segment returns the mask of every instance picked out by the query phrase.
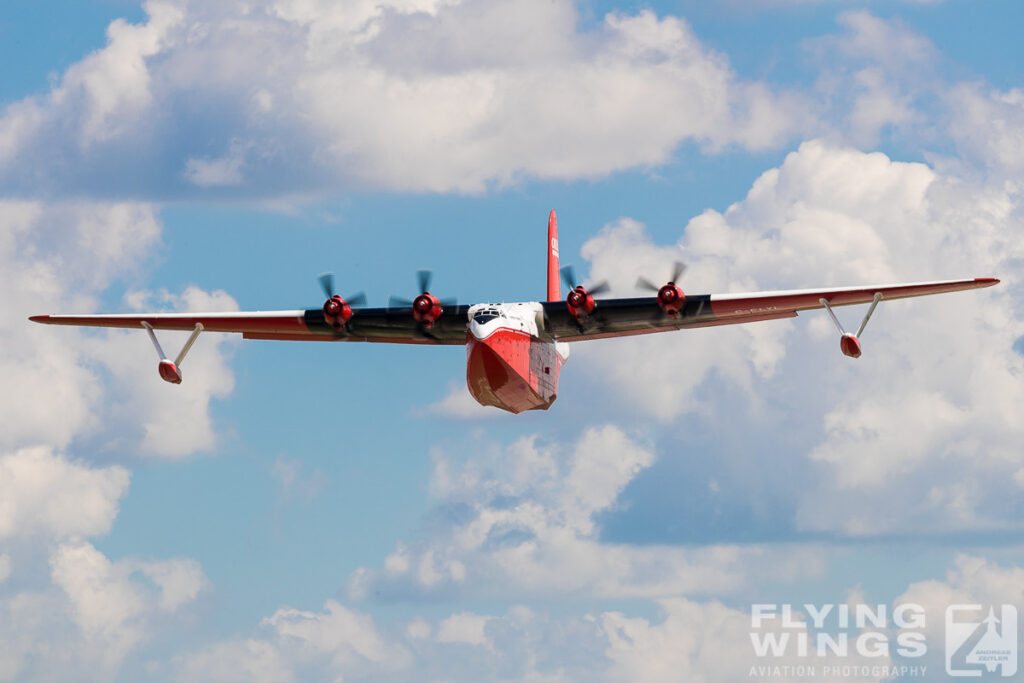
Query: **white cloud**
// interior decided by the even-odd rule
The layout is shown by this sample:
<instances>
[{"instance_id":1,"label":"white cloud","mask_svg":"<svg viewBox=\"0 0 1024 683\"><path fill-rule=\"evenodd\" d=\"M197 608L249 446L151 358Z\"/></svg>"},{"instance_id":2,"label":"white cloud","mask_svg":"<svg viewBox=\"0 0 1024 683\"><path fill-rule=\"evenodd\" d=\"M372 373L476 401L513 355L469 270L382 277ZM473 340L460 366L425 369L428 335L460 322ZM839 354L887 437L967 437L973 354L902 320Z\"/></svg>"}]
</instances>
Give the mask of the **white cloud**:
<instances>
[{"instance_id":1,"label":"white cloud","mask_svg":"<svg viewBox=\"0 0 1024 683\"><path fill-rule=\"evenodd\" d=\"M132 395L134 410L146 413L159 405L159 398L147 402L144 395L112 389L100 364L105 361L118 368L133 352L81 331L33 324L26 319L30 314L95 311L100 295L117 279L134 274L159 242L160 225L155 208L147 204L74 201L49 203L2 200L0 204L0 271L6 295L0 305L0 370L6 387L0 402L0 538L5 593L0 598L0 679L70 680L83 676L105 680L116 676L125 661L164 628L172 625L184 606L197 598L207 581L197 561L180 558L160 560L110 559L85 539L109 533L129 484L130 472L120 465L96 466L82 453L81 442L88 437L108 448L119 446L134 455L146 441L126 442L116 420L117 396ZM182 307L234 305L229 297L192 288L171 299ZM222 356L206 351L196 355L196 369L206 365L214 379L230 386L230 376ZM192 416L209 434L208 404L211 391L194 395L199 407ZM95 124L118 134L112 119L104 118ZM144 335L136 335L137 349L151 353ZM148 413L138 422L159 424ZM188 447L177 434L179 449ZM180 415L172 408L162 414Z\"/></svg>"},{"instance_id":2,"label":"white cloud","mask_svg":"<svg viewBox=\"0 0 1024 683\"><path fill-rule=\"evenodd\" d=\"M0 270L6 295L0 303L0 342L5 350L0 365L6 389L0 396L0 444L11 446L42 443L64 448L74 436L95 427L100 410L102 389L81 346L83 337L77 330L47 328L27 322L27 316L61 309L66 312L93 310L96 295L119 273L131 272L159 237L159 225L149 205L73 203L46 205L34 202L0 201Z\"/></svg>"},{"instance_id":3,"label":"white cloud","mask_svg":"<svg viewBox=\"0 0 1024 683\"><path fill-rule=\"evenodd\" d=\"M107 29L108 44L104 49L96 51L68 69L59 87L51 93L52 106L80 107L85 115L78 123L81 127L79 142L86 146L110 139L138 125L153 102L147 59L159 53L169 31L183 21L184 13L170 3L150 2L145 5L150 18L146 24L132 25L118 18Z\"/></svg>"},{"instance_id":4,"label":"white cloud","mask_svg":"<svg viewBox=\"0 0 1024 683\"><path fill-rule=\"evenodd\" d=\"M256 639L220 641L200 652L179 655L173 660L177 670L175 679L191 683L200 681L249 683L286 683L296 679L278 651L271 643Z\"/></svg>"},{"instance_id":5,"label":"white cloud","mask_svg":"<svg viewBox=\"0 0 1024 683\"><path fill-rule=\"evenodd\" d=\"M126 659L138 651L145 643L171 626L165 615L195 598L196 591L185 584L205 584L206 580L196 562L181 560L149 562L133 559L112 561L88 542L79 540L61 541L58 535L42 559L27 545L10 545L18 559L10 580L11 589L0 596L0 640L5 643L0 653L0 680L80 680L84 674L91 680L110 680L116 678ZM138 571L155 579L157 589L135 578Z\"/></svg>"},{"instance_id":6,"label":"white cloud","mask_svg":"<svg viewBox=\"0 0 1024 683\"><path fill-rule=\"evenodd\" d=\"M394 672L406 670L411 663L410 653L402 644L382 634L371 616L351 609L333 600L328 600L324 606L324 613L285 608L262 620L261 627L270 632L267 639L230 639L212 644L201 650L176 656L173 663L178 679L186 681L232 681L349 680L349 676L378 678Z\"/></svg>"},{"instance_id":7,"label":"white cloud","mask_svg":"<svg viewBox=\"0 0 1024 683\"><path fill-rule=\"evenodd\" d=\"M71 461L45 447L23 449L0 457L0 538L25 537L39 534L57 539L105 534L109 530L118 511L118 502L127 490L130 476L127 470L118 466L97 469Z\"/></svg>"},{"instance_id":8,"label":"white cloud","mask_svg":"<svg viewBox=\"0 0 1024 683\"><path fill-rule=\"evenodd\" d=\"M779 167L762 174L745 199L722 213L708 211L690 221L676 246L654 246L639 223L621 219L584 245L582 254L592 262L591 276L624 290L641 273L654 280L676 259L689 262L683 290L708 292L795 288L996 275L1005 279L996 289L904 302L883 303L864 335L865 357L853 363L839 356L828 321L791 321L694 331L580 345L576 360L607 369L602 375L616 395L663 421L698 412L705 423L724 424L746 419L761 436L742 457L763 466L764 444L786 442L768 423L754 426L770 396L786 396L785 412L806 416L804 426L821 419L817 444L805 452L779 455L797 467L820 464L813 472L818 484L802 492L796 524L803 529L860 534L897 533L911 529L1005 528L1017 522L986 501L993 491L1003 491L1023 464L1018 445L1024 434L1014 408L1024 400L1024 359L1012 347L1024 331L1024 312L1013 304L1021 255L1021 190L1014 185L980 186L930 169L815 141L804 144ZM663 360L685 351L685 372L665 373ZM861 312L839 308L839 316L852 328ZM737 414L736 391L747 400L742 416Z\"/></svg>"},{"instance_id":9,"label":"white cloud","mask_svg":"<svg viewBox=\"0 0 1024 683\"><path fill-rule=\"evenodd\" d=\"M986 558L973 555L959 554L946 574L945 580L923 580L911 583L903 593L894 601L894 605L909 603L922 606L925 611L925 633L932 646L924 663L937 672L945 669L944 651L940 643L944 643L946 609L951 605L963 605L980 604L986 612L989 606L995 607L997 614L1001 605L1006 604L1020 606L1024 600L1024 569L1018 566L1002 566Z\"/></svg>"},{"instance_id":10,"label":"white cloud","mask_svg":"<svg viewBox=\"0 0 1024 683\"><path fill-rule=\"evenodd\" d=\"M242 175L241 171L242 159L239 155L215 159L199 159L191 158L187 160L185 174L189 181L200 187L210 187L238 185L242 183Z\"/></svg>"},{"instance_id":11,"label":"white cloud","mask_svg":"<svg viewBox=\"0 0 1024 683\"><path fill-rule=\"evenodd\" d=\"M438 624L437 641L443 643L460 643L477 646L490 647L490 642L486 634L486 627L491 618L489 616L463 612L447 617Z\"/></svg>"},{"instance_id":12,"label":"white cloud","mask_svg":"<svg viewBox=\"0 0 1024 683\"><path fill-rule=\"evenodd\" d=\"M73 202L49 204L0 200L0 270L7 295L0 305L0 342L5 350L0 365L7 389L0 397L0 445L46 444L63 449L76 437L100 435L121 450L141 449L146 453L174 456L210 448L215 438L208 407L212 398L226 396L233 388L233 375L227 363L236 340L222 335L204 335L184 362L185 383L173 388L156 378L154 353L144 333L114 332L98 334L74 328L37 325L26 320L30 314L96 312L98 298L116 278L134 273L158 244L161 227L154 207L145 204ZM235 301L223 291L208 293L192 285L179 294L161 292L151 296L136 291L125 298L134 304L183 310L238 310ZM160 334L168 349L185 340L174 333ZM101 364L116 381L105 383ZM137 432L130 443L121 427Z\"/></svg>"},{"instance_id":13,"label":"white cloud","mask_svg":"<svg viewBox=\"0 0 1024 683\"><path fill-rule=\"evenodd\" d=\"M449 383L446 393L441 399L421 409L417 409L418 414L435 415L458 419L479 419L493 417L499 414L497 411L481 405L469 393L464 384Z\"/></svg>"},{"instance_id":14,"label":"white cloud","mask_svg":"<svg viewBox=\"0 0 1024 683\"><path fill-rule=\"evenodd\" d=\"M796 667L815 666L814 680L843 682L885 680L884 676L860 675L859 667L885 666L893 663L889 657L867 657L857 654L842 658L830 653L828 657L800 657L792 646L783 657L758 657L751 645L751 612L727 607L717 602L698 603L684 598L674 598L657 601L665 617L660 623L641 617L628 617L618 612L606 612L599 617L600 628L609 642L605 653L611 663L606 672L608 680L640 680L652 682L690 680L731 682L756 677L751 672L753 667L780 667L780 671L786 671L781 680L801 680ZM836 671L837 666L858 667L852 676ZM782 632L777 621L759 633Z\"/></svg>"},{"instance_id":15,"label":"white cloud","mask_svg":"<svg viewBox=\"0 0 1024 683\"><path fill-rule=\"evenodd\" d=\"M108 392L109 407L105 415L105 424L128 440L137 440L142 454L163 457L177 457L212 448L217 440L209 408L211 401L228 395L234 389L234 376L228 364L231 354L239 342L236 336L210 333L201 335L181 365L184 381L179 385L169 385L158 379L156 371L157 357L149 339L140 331L109 330L102 334L90 337L81 344L92 359L103 364L113 381ZM145 310L206 311L238 311L238 305L232 297L222 290L207 292L190 285L179 296L163 290L155 293L131 292L125 297L128 304ZM189 333L160 331L158 337L166 353L173 357L185 342Z\"/></svg>"},{"instance_id":16,"label":"white cloud","mask_svg":"<svg viewBox=\"0 0 1024 683\"><path fill-rule=\"evenodd\" d=\"M361 187L402 190L477 192L526 177L568 179L603 176L613 171L666 163L680 144L690 140L712 150L734 145L757 150L778 147L810 119L804 98L736 77L723 57L704 47L683 19L644 12L634 15L610 13L596 29L583 29L570 0L345 3L271 2L236 4L169 0L145 4L149 19L137 26L119 20L110 25L107 46L70 67L50 92L12 104L0 118L0 186L29 196L44 189L108 196L248 195L262 198Z\"/></svg>"},{"instance_id":17,"label":"white cloud","mask_svg":"<svg viewBox=\"0 0 1024 683\"><path fill-rule=\"evenodd\" d=\"M270 473L279 483L282 495L286 498L294 497L307 501L314 500L330 482L330 478L318 468L309 468L302 459L279 456L275 459Z\"/></svg>"},{"instance_id":18,"label":"white cloud","mask_svg":"<svg viewBox=\"0 0 1024 683\"><path fill-rule=\"evenodd\" d=\"M263 620L263 624L272 628L281 639L294 641L315 655L328 655L338 668L348 668L369 663L383 669L402 668L407 664L408 654L401 648L395 647L386 642L378 632L371 616L350 609L333 600L328 600L324 606L326 612L320 613L284 608Z\"/></svg>"},{"instance_id":19,"label":"white cloud","mask_svg":"<svg viewBox=\"0 0 1024 683\"><path fill-rule=\"evenodd\" d=\"M820 119L830 122L830 137L866 149L875 148L884 137L926 146L944 145L946 136L936 128L936 97L948 86L939 74L945 59L931 40L913 31L899 18L882 19L865 10L852 10L841 13L837 20L842 29L840 33L805 40L803 44L817 65L817 79L813 89Z\"/></svg>"},{"instance_id":20,"label":"white cloud","mask_svg":"<svg viewBox=\"0 0 1024 683\"><path fill-rule=\"evenodd\" d=\"M139 561L126 561L124 565L145 575L159 588L160 594L158 605L161 610L173 612L183 605L193 601L203 589L207 587L208 583L199 563L192 559L173 559L147 562Z\"/></svg>"},{"instance_id":21,"label":"white cloud","mask_svg":"<svg viewBox=\"0 0 1024 683\"><path fill-rule=\"evenodd\" d=\"M713 682L768 677L759 669L778 670L769 676L776 680L802 680L807 677L795 673L798 667L813 668L815 680L840 682L889 680L887 667L896 663L929 664L929 671L942 670L930 660L895 661L889 653L861 654L854 643L867 629L850 629L850 653L844 657L834 654L801 656L792 637L790 646L777 655L759 655L752 645L752 631L763 637L798 633L776 617L753 628L749 606L728 606L714 600L701 601L679 596L642 604L639 616L616 609L587 612L560 609L554 614L517 603L490 615L463 611L430 619L417 617L402 628L379 625L372 617L328 601L325 614L284 609L262 623L273 627L269 639L231 639L210 645L203 652L177 657L181 680L242 680L238 671L252 672L257 680L264 680L250 662L261 661L276 674L268 680L345 680L367 678L383 681L430 680L473 681L664 681L697 680ZM384 651L402 653L396 658L352 658L352 646L369 638ZM899 601L918 600L931 610L933 598L944 599L946 594L923 596L915 583ZM359 631L343 641L335 636L348 630L329 624L340 612L346 623L359 622ZM925 632L933 653L941 651L941 629L936 637L930 615ZM280 615L285 615L284 623L301 625L302 634L282 633ZM855 588L848 599L853 604L864 598ZM984 564L984 560L958 561L958 566ZM1008 572L999 577L1004 583L1016 577ZM894 639L894 633L882 630L881 635Z\"/></svg>"},{"instance_id":22,"label":"white cloud","mask_svg":"<svg viewBox=\"0 0 1024 683\"><path fill-rule=\"evenodd\" d=\"M898 19L886 20L875 16L865 10L851 10L841 14L837 20L848 32L834 38L835 46L846 56L853 59L869 59L895 70L932 64L939 59L939 52L931 40L914 32Z\"/></svg>"},{"instance_id":23,"label":"white cloud","mask_svg":"<svg viewBox=\"0 0 1024 683\"><path fill-rule=\"evenodd\" d=\"M431 492L438 501L438 523L430 525L425 536L399 544L380 569L360 568L349 578L349 593L354 599L453 595L508 599L557 595L582 595L605 598L664 596L688 592L727 593L737 588L756 571L761 576L809 576L820 570L820 559L814 550L727 545L691 548L627 545L601 541L596 516L614 510L620 492L641 471L651 465L654 456L614 426L588 428L573 447L543 444L537 437L522 437L506 447L474 441L474 457L461 462L453 455L435 449Z\"/></svg>"},{"instance_id":24,"label":"white cloud","mask_svg":"<svg viewBox=\"0 0 1024 683\"><path fill-rule=\"evenodd\" d=\"M138 621L145 609L144 599L138 588L116 569L109 559L87 542L59 546L51 559L52 579L57 586L64 590L70 602L72 617L86 640L102 657L105 670L113 668L143 637Z\"/></svg>"},{"instance_id":25,"label":"white cloud","mask_svg":"<svg viewBox=\"0 0 1024 683\"><path fill-rule=\"evenodd\" d=\"M949 130L963 159L978 167L988 169L996 175L996 180L1005 179L1020 186L1018 179L1024 166L1024 89L1016 88L1004 92L975 83L964 83L951 88L946 96L951 115Z\"/></svg>"}]
</instances>

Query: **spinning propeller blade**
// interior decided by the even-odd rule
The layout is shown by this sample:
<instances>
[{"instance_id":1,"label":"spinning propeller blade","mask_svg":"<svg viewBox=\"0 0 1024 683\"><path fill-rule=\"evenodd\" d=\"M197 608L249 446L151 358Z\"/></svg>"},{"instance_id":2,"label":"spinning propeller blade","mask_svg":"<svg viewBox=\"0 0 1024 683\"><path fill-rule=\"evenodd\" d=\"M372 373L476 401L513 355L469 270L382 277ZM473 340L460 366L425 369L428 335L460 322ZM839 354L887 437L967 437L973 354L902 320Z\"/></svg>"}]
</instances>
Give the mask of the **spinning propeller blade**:
<instances>
[{"instance_id":1,"label":"spinning propeller blade","mask_svg":"<svg viewBox=\"0 0 1024 683\"><path fill-rule=\"evenodd\" d=\"M329 299L335 296L334 281L333 273L329 272L325 272L318 277L321 286L327 298ZM355 294L344 299L350 306L355 307L362 306L368 301L365 292L360 291Z\"/></svg>"},{"instance_id":2,"label":"spinning propeller blade","mask_svg":"<svg viewBox=\"0 0 1024 683\"><path fill-rule=\"evenodd\" d=\"M319 281L324 292L327 298L334 296L334 290L333 273L329 272L325 272L319 276Z\"/></svg>"},{"instance_id":3,"label":"spinning propeller blade","mask_svg":"<svg viewBox=\"0 0 1024 683\"><path fill-rule=\"evenodd\" d=\"M420 293L425 293L429 291L430 285L432 281L432 270L419 270L417 274L419 289Z\"/></svg>"},{"instance_id":4,"label":"spinning propeller blade","mask_svg":"<svg viewBox=\"0 0 1024 683\"><path fill-rule=\"evenodd\" d=\"M659 291L660 287L654 284L642 276L637 279L636 287L640 289L644 289L652 291L657 292Z\"/></svg>"},{"instance_id":5,"label":"spinning propeller blade","mask_svg":"<svg viewBox=\"0 0 1024 683\"><path fill-rule=\"evenodd\" d=\"M560 271L563 281L569 289L575 289L577 285L574 269L572 265L566 265L560 269Z\"/></svg>"},{"instance_id":6,"label":"spinning propeller blade","mask_svg":"<svg viewBox=\"0 0 1024 683\"><path fill-rule=\"evenodd\" d=\"M576 289L581 284L577 281L574 270L573 265L566 265L560 269L563 281L567 285L570 290ZM593 286L585 288L590 295L596 295L608 291L609 285L607 281L603 281Z\"/></svg>"},{"instance_id":7,"label":"spinning propeller blade","mask_svg":"<svg viewBox=\"0 0 1024 683\"><path fill-rule=\"evenodd\" d=\"M403 297L391 296L388 301L388 308L406 308L411 307L413 303L412 300L407 299Z\"/></svg>"}]
</instances>

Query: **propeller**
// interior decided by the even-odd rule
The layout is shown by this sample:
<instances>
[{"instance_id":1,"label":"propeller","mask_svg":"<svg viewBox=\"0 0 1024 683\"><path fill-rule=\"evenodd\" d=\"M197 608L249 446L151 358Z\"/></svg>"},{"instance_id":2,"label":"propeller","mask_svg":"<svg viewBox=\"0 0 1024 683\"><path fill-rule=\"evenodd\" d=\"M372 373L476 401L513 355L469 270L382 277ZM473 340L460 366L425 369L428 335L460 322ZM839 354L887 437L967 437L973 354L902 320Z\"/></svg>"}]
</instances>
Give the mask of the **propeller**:
<instances>
[{"instance_id":1,"label":"propeller","mask_svg":"<svg viewBox=\"0 0 1024 683\"><path fill-rule=\"evenodd\" d=\"M682 290L676 284L686 270L686 265L680 261L675 261L669 281L665 284L659 287L642 276L638 278L636 285L639 288L657 292L657 299L658 307L654 312L652 320L656 321L667 315L673 318L679 314L685 303L685 296Z\"/></svg>"},{"instance_id":2,"label":"propeller","mask_svg":"<svg viewBox=\"0 0 1024 683\"><path fill-rule=\"evenodd\" d=\"M584 322L597 306L593 296L609 290L608 282L603 281L589 289L583 285L578 283L574 270L570 264L560 269L562 279L570 290L565 300L568 312L576 319L577 324L582 332Z\"/></svg>"},{"instance_id":3,"label":"propeller","mask_svg":"<svg viewBox=\"0 0 1024 683\"><path fill-rule=\"evenodd\" d=\"M583 286L577 281L574 270L573 265L566 265L560 269L561 275L564 283L572 290L578 289ZM602 281L590 288L582 287L586 292L593 296L604 292L608 290L609 286L607 281Z\"/></svg>"},{"instance_id":4,"label":"propeller","mask_svg":"<svg viewBox=\"0 0 1024 683\"><path fill-rule=\"evenodd\" d=\"M429 289L432 282L433 274L431 270L424 269L417 271L417 282L421 296L426 295L430 295ZM388 306L390 308L408 308L414 305L415 300L397 296L390 296ZM448 306L453 307L457 305L457 298L446 298L444 299L437 299L441 306Z\"/></svg>"},{"instance_id":5,"label":"propeller","mask_svg":"<svg viewBox=\"0 0 1024 683\"><path fill-rule=\"evenodd\" d=\"M431 336L427 331L441 317L444 307L453 307L457 305L457 300L453 298L439 299L428 291L432 280L432 270L420 270L417 274L417 283L420 289L420 294L411 300L395 296L389 297L389 308L409 308L416 322L421 333Z\"/></svg>"},{"instance_id":6,"label":"propeller","mask_svg":"<svg viewBox=\"0 0 1024 683\"><path fill-rule=\"evenodd\" d=\"M320 275L318 279L327 298L330 299L336 296L334 288L334 280L333 273L329 272L325 272ZM351 306L360 306L365 304L367 300L365 292L361 291L343 300Z\"/></svg>"},{"instance_id":7,"label":"propeller","mask_svg":"<svg viewBox=\"0 0 1024 683\"><path fill-rule=\"evenodd\" d=\"M685 272L687 267L686 264L677 260L674 264L672 273L668 283L671 284L676 284ZM662 289L642 276L638 278L636 285L639 288L657 292Z\"/></svg>"}]
</instances>

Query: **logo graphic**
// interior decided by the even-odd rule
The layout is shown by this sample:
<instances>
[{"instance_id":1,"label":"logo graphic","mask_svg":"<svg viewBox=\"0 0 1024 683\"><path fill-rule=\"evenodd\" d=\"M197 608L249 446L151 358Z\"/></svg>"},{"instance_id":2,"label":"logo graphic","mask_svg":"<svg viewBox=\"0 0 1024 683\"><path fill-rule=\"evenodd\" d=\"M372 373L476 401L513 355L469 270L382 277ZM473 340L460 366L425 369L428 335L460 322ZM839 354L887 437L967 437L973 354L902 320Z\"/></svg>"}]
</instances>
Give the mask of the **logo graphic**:
<instances>
[{"instance_id":1,"label":"logo graphic","mask_svg":"<svg viewBox=\"0 0 1024 683\"><path fill-rule=\"evenodd\" d=\"M953 677L977 677L998 672L1000 677L1010 677L1016 674L1018 667L1018 613L1014 605L1002 605L997 615L995 608L989 607L986 617L983 607L977 604L947 606L945 619L946 633L946 672Z\"/></svg>"}]
</instances>

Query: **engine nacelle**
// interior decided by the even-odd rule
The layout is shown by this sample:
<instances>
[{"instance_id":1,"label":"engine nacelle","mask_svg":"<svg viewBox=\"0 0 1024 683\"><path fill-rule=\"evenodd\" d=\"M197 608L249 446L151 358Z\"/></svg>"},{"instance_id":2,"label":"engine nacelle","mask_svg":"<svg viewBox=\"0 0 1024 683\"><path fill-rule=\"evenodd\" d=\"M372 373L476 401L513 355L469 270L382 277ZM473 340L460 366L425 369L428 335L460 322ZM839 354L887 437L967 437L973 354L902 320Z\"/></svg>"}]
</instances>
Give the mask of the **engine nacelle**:
<instances>
[{"instance_id":1,"label":"engine nacelle","mask_svg":"<svg viewBox=\"0 0 1024 683\"><path fill-rule=\"evenodd\" d=\"M428 328L432 326L440 317L443 311L443 308L438 298L428 292L424 292L414 299L412 305L412 313L415 320L421 323Z\"/></svg>"},{"instance_id":2,"label":"engine nacelle","mask_svg":"<svg viewBox=\"0 0 1024 683\"><path fill-rule=\"evenodd\" d=\"M326 301L323 307L323 311L325 322L337 330L341 329L349 320L352 315L352 310L350 305L339 295L334 295Z\"/></svg>"},{"instance_id":3,"label":"engine nacelle","mask_svg":"<svg viewBox=\"0 0 1024 683\"><path fill-rule=\"evenodd\" d=\"M179 368L170 360L164 359L159 362L158 371L161 378L168 383L179 384L182 382L182 374Z\"/></svg>"},{"instance_id":4,"label":"engine nacelle","mask_svg":"<svg viewBox=\"0 0 1024 683\"><path fill-rule=\"evenodd\" d=\"M670 316L676 316L682 309L685 304L685 296L680 288L672 282L670 282L659 289L657 297L658 304L664 313Z\"/></svg>"},{"instance_id":5,"label":"engine nacelle","mask_svg":"<svg viewBox=\"0 0 1024 683\"><path fill-rule=\"evenodd\" d=\"M595 302L592 296L583 285L578 285L571 290L566 299L567 308L570 314L579 321L585 319L595 309Z\"/></svg>"}]
</instances>

